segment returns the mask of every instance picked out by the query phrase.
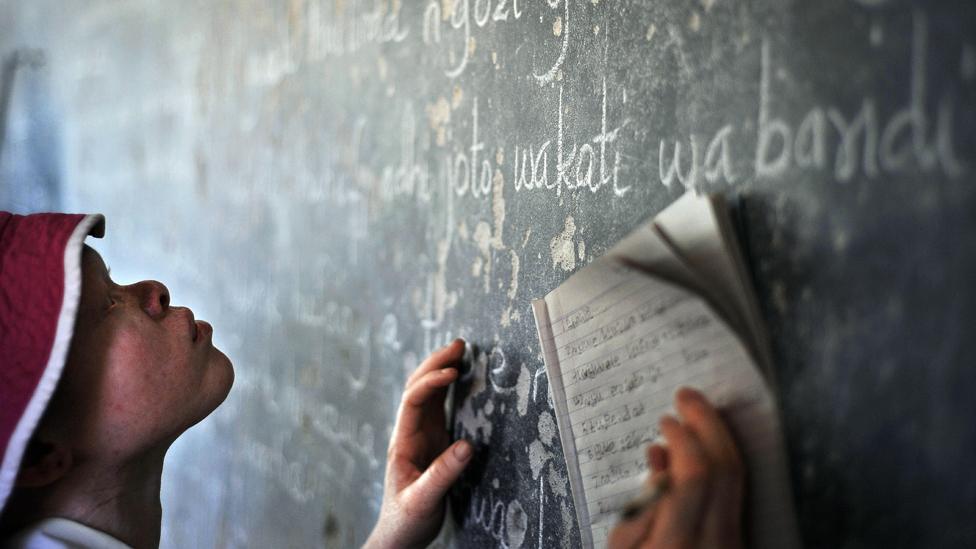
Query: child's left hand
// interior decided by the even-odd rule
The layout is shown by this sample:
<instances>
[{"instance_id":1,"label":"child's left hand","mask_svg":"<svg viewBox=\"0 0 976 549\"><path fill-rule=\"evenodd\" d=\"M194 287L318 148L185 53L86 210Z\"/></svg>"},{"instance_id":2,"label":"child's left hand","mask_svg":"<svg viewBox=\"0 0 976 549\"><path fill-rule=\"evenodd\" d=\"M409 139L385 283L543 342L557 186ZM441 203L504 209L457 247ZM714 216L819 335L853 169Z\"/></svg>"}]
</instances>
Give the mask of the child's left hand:
<instances>
[{"instance_id":1,"label":"child's left hand","mask_svg":"<svg viewBox=\"0 0 976 549\"><path fill-rule=\"evenodd\" d=\"M459 339L431 354L407 380L388 451L383 501L378 521L365 545L370 548L389 547L424 547L435 538L444 520L446 492L460 475L470 460L473 448L468 441L460 440L450 445L445 423L444 402L448 387L458 376L457 364L464 352L464 341Z\"/></svg>"}]
</instances>

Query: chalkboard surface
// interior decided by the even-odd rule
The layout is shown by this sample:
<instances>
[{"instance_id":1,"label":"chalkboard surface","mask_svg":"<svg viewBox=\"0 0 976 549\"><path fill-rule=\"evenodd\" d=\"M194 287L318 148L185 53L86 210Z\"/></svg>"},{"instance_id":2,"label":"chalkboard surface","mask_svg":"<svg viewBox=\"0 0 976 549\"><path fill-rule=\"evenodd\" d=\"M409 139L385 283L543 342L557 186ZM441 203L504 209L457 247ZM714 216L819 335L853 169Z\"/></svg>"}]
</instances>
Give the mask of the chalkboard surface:
<instances>
[{"instance_id":1,"label":"chalkboard surface","mask_svg":"<svg viewBox=\"0 0 976 549\"><path fill-rule=\"evenodd\" d=\"M530 304L690 187L731 197L772 341L799 519L809 547L970 547L976 544L976 398L976 289L976 4L956 1L511 0L155 2L143 0L85 2L0 0L0 54L39 50L44 64L5 72L6 130L0 165L4 206L23 210L53 208L107 213L108 237L98 245L119 280L158 278L169 284L175 303L188 304L216 326L215 340L236 363L237 383L225 405L172 448L164 481L164 546L346 547L364 540L379 510L386 444L405 376L434 348L460 335L474 347L454 397L453 432L477 443L477 459L452 495L454 531L447 544L516 547L576 546L579 538Z\"/></svg>"}]
</instances>

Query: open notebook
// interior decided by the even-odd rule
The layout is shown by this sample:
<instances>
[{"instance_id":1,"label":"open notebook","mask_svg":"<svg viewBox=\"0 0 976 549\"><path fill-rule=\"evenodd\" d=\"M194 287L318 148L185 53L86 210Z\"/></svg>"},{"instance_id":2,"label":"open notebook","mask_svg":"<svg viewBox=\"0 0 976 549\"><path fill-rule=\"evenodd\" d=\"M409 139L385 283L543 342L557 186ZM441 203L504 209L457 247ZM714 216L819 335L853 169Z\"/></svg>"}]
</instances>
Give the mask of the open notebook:
<instances>
[{"instance_id":1,"label":"open notebook","mask_svg":"<svg viewBox=\"0 0 976 549\"><path fill-rule=\"evenodd\" d=\"M673 395L680 386L696 387L723 411L737 440L749 471L745 527L748 547L786 549L800 547L784 448L772 387L767 338L722 196L699 196L689 193L618 243L610 252L574 274L555 290L533 304L584 547L603 547L623 505L639 493L646 469L646 446L659 437L658 417L673 412Z\"/></svg>"}]
</instances>

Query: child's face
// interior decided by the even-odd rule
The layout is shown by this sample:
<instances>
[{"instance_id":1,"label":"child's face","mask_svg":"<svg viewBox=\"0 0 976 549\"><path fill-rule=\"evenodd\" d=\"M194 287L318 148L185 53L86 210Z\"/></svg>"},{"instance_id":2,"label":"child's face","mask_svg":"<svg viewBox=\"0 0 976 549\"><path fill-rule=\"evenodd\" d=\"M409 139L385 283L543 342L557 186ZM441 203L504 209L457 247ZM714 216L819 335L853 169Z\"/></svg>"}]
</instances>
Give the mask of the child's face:
<instances>
[{"instance_id":1,"label":"child's face","mask_svg":"<svg viewBox=\"0 0 976 549\"><path fill-rule=\"evenodd\" d=\"M211 343L212 330L208 324L194 322L192 312L187 308L169 306L169 295L165 286L153 280L120 287L110 279L104 263L98 253L86 246L82 258L83 283L80 304L69 356L59 389L55 413L70 425L72 443L81 455L127 457L166 447L185 430L205 417L225 399L233 382L234 373L229 359Z\"/></svg>"}]
</instances>

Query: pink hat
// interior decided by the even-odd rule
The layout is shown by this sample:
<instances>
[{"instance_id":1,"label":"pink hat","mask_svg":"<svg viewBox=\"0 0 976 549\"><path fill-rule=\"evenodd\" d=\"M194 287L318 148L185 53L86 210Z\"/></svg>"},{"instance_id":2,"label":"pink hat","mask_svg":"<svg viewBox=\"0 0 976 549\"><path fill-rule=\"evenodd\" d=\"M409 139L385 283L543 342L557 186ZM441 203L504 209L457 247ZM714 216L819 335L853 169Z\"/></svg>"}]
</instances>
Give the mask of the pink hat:
<instances>
[{"instance_id":1,"label":"pink hat","mask_svg":"<svg viewBox=\"0 0 976 549\"><path fill-rule=\"evenodd\" d=\"M86 235L101 237L104 233L104 217L100 215L60 214L36 214L24 216L0 211L0 448L2 455L0 466L0 510L2 510L12 490L25 449L59 381L67 356L73 332L82 286L81 253Z\"/></svg>"}]
</instances>

